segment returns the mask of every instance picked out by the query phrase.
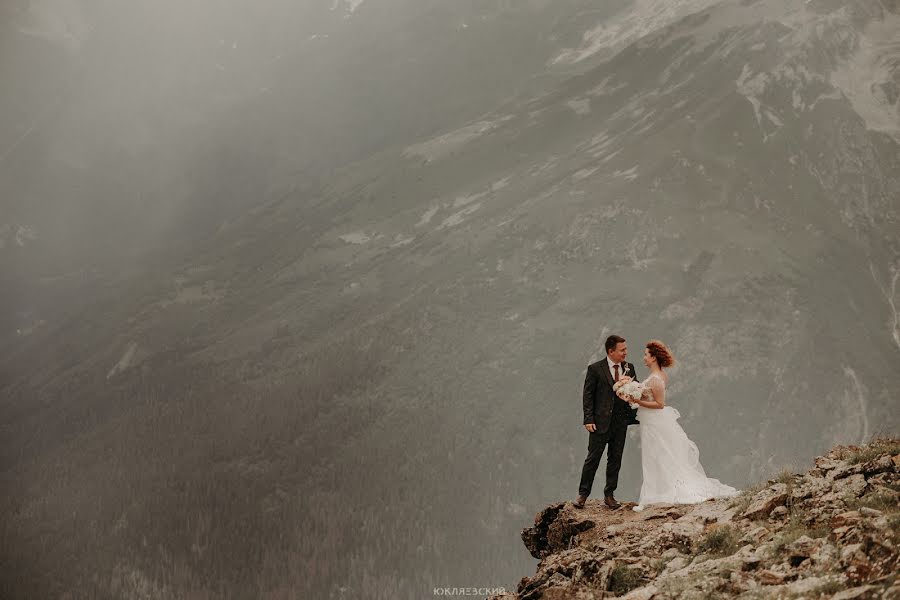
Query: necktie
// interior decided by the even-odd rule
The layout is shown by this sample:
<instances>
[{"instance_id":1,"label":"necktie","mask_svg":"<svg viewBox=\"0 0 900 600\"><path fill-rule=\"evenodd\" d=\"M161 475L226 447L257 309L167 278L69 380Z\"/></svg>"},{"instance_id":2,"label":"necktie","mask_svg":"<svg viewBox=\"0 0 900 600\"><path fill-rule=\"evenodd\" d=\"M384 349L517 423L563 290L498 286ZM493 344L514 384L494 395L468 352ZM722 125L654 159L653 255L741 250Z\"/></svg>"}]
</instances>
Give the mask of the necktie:
<instances>
[{"instance_id":1,"label":"necktie","mask_svg":"<svg viewBox=\"0 0 900 600\"><path fill-rule=\"evenodd\" d=\"M615 374L614 377L614 381L618 381L619 379L619 364L615 364L614 367Z\"/></svg>"}]
</instances>

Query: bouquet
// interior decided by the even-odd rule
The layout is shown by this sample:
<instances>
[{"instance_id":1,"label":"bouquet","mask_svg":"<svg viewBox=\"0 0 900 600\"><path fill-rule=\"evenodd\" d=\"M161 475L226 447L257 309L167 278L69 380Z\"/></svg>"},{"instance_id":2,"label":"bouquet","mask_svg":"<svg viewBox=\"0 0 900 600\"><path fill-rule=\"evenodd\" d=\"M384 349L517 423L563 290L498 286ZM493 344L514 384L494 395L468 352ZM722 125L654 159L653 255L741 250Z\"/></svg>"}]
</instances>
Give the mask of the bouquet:
<instances>
[{"instance_id":1,"label":"bouquet","mask_svg":"<svg viewBox=\"0 0 900 600\"><path fill-rule=\"evenodd\" d=\"M647 388L642 384L635 381L626 375L613 384L613 390L616 395L627 402L633 408L638 408L638 405L635 401L640 399L644 394Z\"/></svg>"}]
</instances>

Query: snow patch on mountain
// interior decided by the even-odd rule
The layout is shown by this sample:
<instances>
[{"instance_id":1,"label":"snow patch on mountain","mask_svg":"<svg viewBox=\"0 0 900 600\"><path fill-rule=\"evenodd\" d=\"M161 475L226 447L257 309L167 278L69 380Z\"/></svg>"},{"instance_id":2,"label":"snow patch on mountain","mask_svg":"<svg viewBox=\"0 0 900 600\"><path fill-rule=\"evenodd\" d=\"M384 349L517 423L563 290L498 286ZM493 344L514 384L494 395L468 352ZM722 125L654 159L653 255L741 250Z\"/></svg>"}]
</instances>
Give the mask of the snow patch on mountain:
<instances>
[{"instance_id":1,"label":"snow patch on mountain","mask_svg":"<svg viewBox=\"0 0 900 600\"><path fill-rule=\"evenodd\" d=\"M4 224L0 226L0 249L10 246L24 247L28 243L37 239L38 237L34 229L26 225L18 224Z\"/></svg>"},{"instance_id":2,"label":"snow patch on mountain","mask_svg":"<svg viewBox=\"0 0 900 600\"><path fill-rule=\"evenodd\" d=\"M16 18L14 22L14 27L19 34L43 39L50 43L61 47L70 52L77 52L88 38L92 30L92 26L88 22L79 3L74 0L31 0Z\"/></svg>"},{"instance_id":3,"label":"snow patch on mountain","mask_svg":"<svg viewBox=\"0 0 900 600\"><path fill-rule=\"evenodd\" d=\"M419 156L425 158L426 162L437 160L453 154L466 144L497 128L504 122L513 118L512 114L495 120L485 120L479 121L419 143L408 146L403 152L404 156Z\"/></svg>"},{"instance_id":4,"label":"snow patch on mountain","mask_svg":"<svg viewBox=\"0 0 900 600\"><path fill-rule=\"evenodd\" d=\"M348 14L354 13L359 6L362 5L365 0L334 0L330 10L333 11L337 10L340 7L344 7Z\"/></svg>"},{"instance_id":5,"label":"snow patch on mountain","mask_svg":"<svg viewBox=\"0 0 900 600\"><path fill-rule=\"evenodd\" d=\"M137 349L137 342L131 342L118 362L110 370L107 375L108 380L117 374L125 371L131 366Z\"/></svg>"},{"instance_id":6,"label":"snow patch on mountain","mask_svg":"<svg viewBox=\"0 0 900 600\"><path fill-rule=\"evenodd\" d=\"M681 2L673 2L669 0L638 0L630 6L611 18L605 20L583 34L582 42L579 47L565 49L550 62L554 64L573 64L592 56L603 50L617 50L629 43L660 28L664 27L687 15L701 10L719 2L719 0L688 0Z\"/></svg>"},{"instance_id":7,"label":"snow patch on mountain","mask_svg":"<svg viewBox=\"0 0 900 600\"><path fill-rule=\"evenodd\" d=\"M355 244L364 244L370 241L372 238L368 235L361 231L354 232L338 236L340 239L348 243Z\"/></svg>"},{"instance_id":8,"label":"snow patch on mountain","mask_svg":"<svg viewBox=\"0 0 900 600\"><path fill-rule=\"evenodd\" d=\"M859 37L857 50L848 60L840 65L831 75L831 83L841 91L870 129L888 134L900 143L900 78L897 67L900 62L900 46L897 42L897 33L900 29L900 16L885 12L884 21L873 21Z\"/></svg>"},{"instance_id":9,"label":"snow patch on mountain","mask_svg":"<svg viewBox=\"0 0 900 600\"><path fill-rule=\"evenodd\" d=\"M481 208L481 203L476 203L465 208L445 218L442 222L435 230L439 230L457 225L461 223L466 219L464 218Z\"/></svg>"},{"instance_id":10,"label":"snow patch on mountain","mask_svg":"<svg viewBox=\"0 0 900 600\"><path fill-rule=\"evenodd\" d=\"M440 207L438 206L433 206L423 214L415 226L418 227L428 224L435 214L436 214Z\"/></svg>"},{"instance_id":11,"label":"snow patch on mountain","mask_svg":"<svg viewBox=\"0 0 900 600\"><path fill-rule=\"evenodd\" d=\"M480 193L471 194L457 197L452 204L452 208L459 208L460 206L464 206L486 195L486 192L478 192Z\"/></svg>"}]
</instances>

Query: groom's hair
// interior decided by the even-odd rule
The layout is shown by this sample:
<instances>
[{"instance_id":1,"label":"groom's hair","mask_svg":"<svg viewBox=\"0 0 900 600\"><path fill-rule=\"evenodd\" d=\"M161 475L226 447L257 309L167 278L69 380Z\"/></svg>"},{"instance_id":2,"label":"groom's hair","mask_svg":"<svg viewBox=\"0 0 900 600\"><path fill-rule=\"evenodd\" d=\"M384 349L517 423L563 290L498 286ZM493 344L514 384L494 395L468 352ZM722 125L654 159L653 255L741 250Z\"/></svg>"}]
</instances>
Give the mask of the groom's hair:
<instances>
[{"instance_id":1,"label":"groom's hair","mask_svg":"<svg viewBox=\"0 0 900 600\"><path fill-rule=\"evenodd\" d=\"M607 353L610 351L615 349L618 343L626 342L626 340L620 336L616 335L610 335L605 342L605 348Z\"/></svg>"}]
</instances>

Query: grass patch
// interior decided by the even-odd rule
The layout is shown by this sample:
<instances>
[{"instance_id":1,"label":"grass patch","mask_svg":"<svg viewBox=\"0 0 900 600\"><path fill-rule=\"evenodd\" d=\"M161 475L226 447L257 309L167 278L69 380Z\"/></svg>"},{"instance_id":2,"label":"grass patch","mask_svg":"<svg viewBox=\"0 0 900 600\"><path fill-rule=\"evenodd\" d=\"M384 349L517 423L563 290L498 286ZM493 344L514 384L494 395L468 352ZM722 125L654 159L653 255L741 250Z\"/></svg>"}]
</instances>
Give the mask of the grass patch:
<instances>
[{"instance_id":1,"label":"grass patch","mask_svg":"<svg viewBox=\"0 0 900 600\"><path fill-rule=\"evenodd\" d=\"M867 445L849 453L845 458L851 464L856 464L868 462L886 454L892 455L900 453L900 439L886 438L875 438Z\"/></svg>"},{"instance_id":2,"label":"grass patch","mask_svg":"<svg viewBox=\"0 0 900 600\"><path fill-rule=\"evenodd\" d=\"M796 475L793 471L787 468L783 468L775 477L772 481L775 483L782 483L786 484L790 487L793 483Z\"/></svg>"},{"instance_id":3,"label":"grass patch","mask_svg":"<svg viewBox=\"0 0 900 600\"><path fill-rule=\"evenodd\" d=\"M651 561L649 566L651 571L655 577L661 574L665 568L668 563L668 561L660 557L661 558L656 558Z\"/></svg>"},{"instance_id":4,"label":"grass patch","mask_svg":"<svg viewBox=\"0 0 900 600\"><path fill-rule=\"evenodd\" d=\"M640 569L624 565L617 565L610 574L609 586L609 590L617 595L621 595L641 586L642 576Z\"/></svg>"},{"instance_id":5,"label":"grass patch","mask_svg":"<svg viewBox=\"0 0 900 600\"><path fill-rule=\"evenodd\" d=\"M773 548L775 553L779 554L785 551L786 547L802 536L806 535L811 538L817 538L826 537L830 532L830 528L825 524L814 526L809 526L803 522L804 513L800 512L795 512L776 537Z\"/></svg>"},{"instance_id":6,"label":"grass patch","mask_svg":"<svg viewBox=\"0 0 900 600\"><path fill-rule=\"evenodd\" d=\"M730 555L737 551L738 547L738 541L741 536L740 531L736 528L730 525L725 525L712 530L700 539L698 543L698 551L721 557Z\"/></svg>"},{"instance_id":7,"label":"grass patch","mask_svg":"<svg viewBox=\"0 0 900 600\"><path fill-rule=\"evenodd\" d=\"M728 507L729 509L736 508L738 509L737 513L743 513L750 505L754 496L759 492L769 486L769 482L760 482L744 490L737 496L730 500Z\"/></svg>"},{"instance_id":8,"label":"grass patch","mask_svg":"<svg viewBox=\"0 0 900 600\"><path fill-rule=\"evenodd\" d=\"M900 507L896 496L885 492L876 492L859 498L853 498L846 501L848 508L852 510L856 510L862 507L868 507L888 514L900 512Z\"/></svg>"},{"instance_id":9,"label":"grass patch","mask_svg":"<svg viewBox=\"0 0 900 600\"><path fill-rule=\"evenodd\" d=\"M786 467L772 479L758 483L744 490L737 496L731 499L728 504L728 509L737 509L737 513L741 514L748 509L755 495L775 483L784 483L787 487L788 498L787 507L791 509L792 500L790 496L793 490L794 482L796 474Z\"/></svg>"}]
</instances>

